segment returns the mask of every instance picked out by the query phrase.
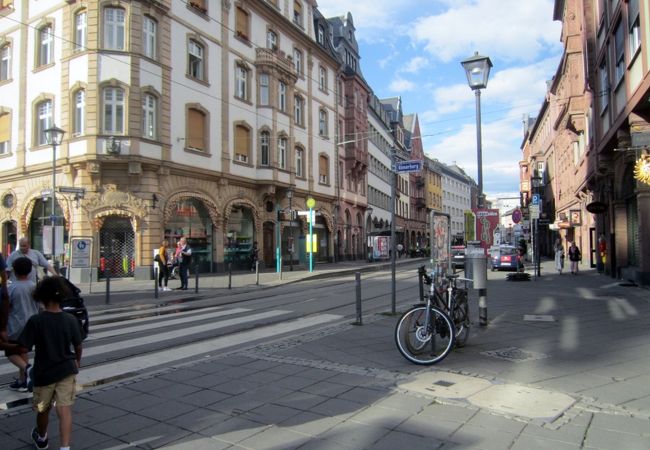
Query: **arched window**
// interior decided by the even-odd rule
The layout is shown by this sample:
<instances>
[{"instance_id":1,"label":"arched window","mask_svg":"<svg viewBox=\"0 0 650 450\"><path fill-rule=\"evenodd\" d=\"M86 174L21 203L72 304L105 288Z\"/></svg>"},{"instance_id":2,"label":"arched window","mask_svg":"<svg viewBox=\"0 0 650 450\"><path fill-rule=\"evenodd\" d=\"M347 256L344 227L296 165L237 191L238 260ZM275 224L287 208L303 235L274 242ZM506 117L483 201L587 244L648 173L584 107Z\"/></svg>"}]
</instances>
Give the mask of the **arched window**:
<instances>
[{"instance_id":1,"label":"arched window","mask_svg":"<svg viewBox=\"0 0 650 450\"><path fill-rule=\"evenodd\" d=\"M111 50L118 50L122 51L126 49L125 36L126 27L125 24L126 19L125 10L121 8L109 7L104 9L103 19L104 21L103 48Z\"/></svg>"},{"instance_id":2,"label":"arched window","mask_svg":"<svg viewBox=\"0 0 650 450\"><path fill-rule=\"evenodd\" d=\"M107 87L103 89L103 111L104 115L103 120L103 130L105 134L124 134L125 124L125 98L124 89L117 87Z\"/></svg>"},{"instance_id":3,"label":"arched window","mask_svg":"<svg viewBox=\"0 0 650 450\"><path fill-rule=\"evenodd\" d=\"M54 59L54 44L53 27L51 24L47 24L38 29L38 52L37 67L47 65L53 63Z\"/></svg>"},{"instance_id":4,"label":"arched window","mask_svg":"<svg viewBox=\"0 0 650 450\"><path fill-rule=\"evenodd\" d=\"M157 31L158 25L156 21L152 18L148 16L144 16L143 21L143 52L145 56L155 60L157 57Z\"/></svg>"},{"instance_id":5,"label":"arched window","mask_svg":"<svg viewBox=\"0 0 650 450\"><path fill-rule=\"evenodd\" d=\"M188 44L188 77L203 81L205 80L204 48L202 44L193 39L189 39Z\"/></svg>"},{"instance_id":6,"label":"arched window","mask_svg":"<svg viewBox=\"0 0 650 450\"><path fill-rule=\"evenodd\" d=\"M74 51L77 52L86 50L87 40L87 14L86 10L81 10L75 14L74 21Z\"/></svg>"},{"instance_id":7,"label":"arched window","mask_svg":"<svg viewBox=\"0 0 650 450\"><path fill-rule=\"evenodd\" d=\"M270 153L270 134L267 130L260 133L260 166L269 166L271 162Z\"/></svg>"},{"instance_id":8,"label":"arched window","mask_svg":"<svg viewBox=\"0 0 650 450\"><path fill-rule=\"evenodd\" d=\"M145 93L142 98L142 127L143 137L154 140L157 138L157 121L158 107L157 109L158 102L156 96L150 93Z\"/></svg>"},{"instance_id":9,"label":"arched window","mask_svg":"<svg viewBox=\"0 0 650 450\"><path fill-rule=\"evenodd\" d=\"M278 140L278 165L280 169L287 169L287 141L286 137L280 137Z\"/></svg>"},{"instance_id":10,"label":"arched window","mask_svg":"<svg viewBox=\"0 0 650 450\"><path fill-rule=\"evenodd\" d=\"M48 142L46 137L45 130L51 127L53 123L53 102L50 100L44 100L36 105L36 122L35 126L36 134L35 138L36 142L36 145L46 145Z\"/></svg>"}]
</instances>

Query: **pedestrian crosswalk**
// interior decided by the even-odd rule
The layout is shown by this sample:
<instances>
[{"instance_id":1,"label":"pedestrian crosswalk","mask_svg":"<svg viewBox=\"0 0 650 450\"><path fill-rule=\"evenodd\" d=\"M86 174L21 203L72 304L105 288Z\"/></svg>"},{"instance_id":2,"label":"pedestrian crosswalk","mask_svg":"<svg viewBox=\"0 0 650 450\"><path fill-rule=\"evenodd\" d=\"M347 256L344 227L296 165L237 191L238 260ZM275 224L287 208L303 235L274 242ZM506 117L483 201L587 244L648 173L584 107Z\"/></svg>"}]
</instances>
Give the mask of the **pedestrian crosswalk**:
<instances>
[{"instance_id":1,"label":"pedestrian crosswalk","mask_svg":"<svg viewBox=\"0 0 650 450\"><path fill-rule=\"evenodd\" d=\"M91 324L91 332L84 344L82 367L77 379L81 389L140 373L189 361L193 358L216 354L234 348L247 345L341 320L343 316L325 313L296 318L296 313L289 309L254 310L242 307L208 307L183 311L176 306L158 308L155 316L147 316L145 312L122 311L113 313L107 312L97 316L98 324ZM5 359L0 361L0 409L6 409L14 402L27 398L32 395L9 390L7 386L18 370Z\"/></svg>"}]
</instances>

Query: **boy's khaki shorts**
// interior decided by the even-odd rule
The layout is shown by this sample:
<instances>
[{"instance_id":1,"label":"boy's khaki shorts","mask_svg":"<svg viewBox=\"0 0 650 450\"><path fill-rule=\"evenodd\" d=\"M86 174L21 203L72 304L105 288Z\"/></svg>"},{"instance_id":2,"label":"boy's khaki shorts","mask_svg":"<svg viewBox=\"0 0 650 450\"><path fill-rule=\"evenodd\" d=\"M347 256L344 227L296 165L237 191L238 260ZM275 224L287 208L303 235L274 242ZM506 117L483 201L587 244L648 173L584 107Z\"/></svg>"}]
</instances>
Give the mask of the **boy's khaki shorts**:
<instances>
[{"instance_id":1,"label":"boy's khaki shorts","mask_svg":"<svg viewBox=\"0 0 650 450\"><path fill-rule=\"evenodd\" d=\"M51 407L53 402L56 402L56 406L70 406L74 404L76 385L76 375L71 375L59 381L45 386L35 386L33 390L33 406L36 411L40 413L48 411Z\"/></svg>"}]
</instances>

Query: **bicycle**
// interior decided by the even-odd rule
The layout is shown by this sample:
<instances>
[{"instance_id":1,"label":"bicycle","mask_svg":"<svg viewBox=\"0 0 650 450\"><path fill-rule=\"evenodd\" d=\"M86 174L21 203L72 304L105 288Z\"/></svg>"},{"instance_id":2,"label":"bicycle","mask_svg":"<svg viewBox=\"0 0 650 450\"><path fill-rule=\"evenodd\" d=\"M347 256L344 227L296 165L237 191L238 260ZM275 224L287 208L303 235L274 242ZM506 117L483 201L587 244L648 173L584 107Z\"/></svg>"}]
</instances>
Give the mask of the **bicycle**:
<instances>
[{"instance_id":1,"label":"bicycle","mask_svg":"<svg viewBox=\"0 0 650 450\"><path fill-rule=\"evenodd\" d=\"M455 346L464 346L469 334L469 316L467 304L467 290L459 288L457 284L458 275L447 275L448 284L438 291L431 276L427 275L423 266L417 270L423 277L423 282L429 286L429 292L423 296L427 304L415 305L401 316L395 328L395 339L399 351L407 360L420 365L429 365L434 364L444 359ZM447 295L446 302L441 293L446 291Z\"/></svg>"}]
</instances>

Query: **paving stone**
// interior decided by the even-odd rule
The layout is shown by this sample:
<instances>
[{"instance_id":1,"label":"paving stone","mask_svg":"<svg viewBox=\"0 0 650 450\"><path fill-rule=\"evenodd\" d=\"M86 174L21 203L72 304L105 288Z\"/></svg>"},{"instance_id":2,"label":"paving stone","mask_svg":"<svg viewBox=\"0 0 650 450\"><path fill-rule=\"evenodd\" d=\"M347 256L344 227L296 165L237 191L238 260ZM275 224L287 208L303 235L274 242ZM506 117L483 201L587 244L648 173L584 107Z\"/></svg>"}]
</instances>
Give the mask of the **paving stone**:
<instances>
[{"instance_id":1,"label":"paving stone","mask_svg":"<svg viewBox=\"0 0 650 450\"><path fill-rule=\"evenodd\" d=\"M438 419L433 420L432 418L418 415L419 416L412 416L397 426L395 430L418 436L431 437L440 440L448 440L451 435L463 425L462 422Z\"/></svg>"},{"instance_id":2,"label":"paving stone","mask_svg":"<svg viewBox=\"0 0 650 450\"><path fill-rule=\"evenodd\" d=\"M212 386L211 389L228 394L237 395L245 393L256 389L260 386L259 383L243 380L231 380Z\"/></svg>"},{"instance_id":3,"label":"paving stone","mask_svg":"<svg viewBox=\"0 0 650 450\"><path fill-rule=\"evenodd\" d=\"M259 450L265 450L290 449L297 448L311 440L311 437L291 430L273 426L240 442L240 445L248 449Z\"/></svg>"},{"instance_id":4,"label":"paving stone","mask_svg":"<svg viewBox=\"0 0 650 450\"><path fill-rule=\"evenodd\" d=\"M86 425L87 427L100 433L119 439L120 437L133 431L153 426L157 423L156 421L136 414L126 414L103 422Z\"/></svg>"},{"instance_id":5,"label":"paving stone","mask_svg":"<svg viewBox=\"0 0 650 450\"><path fill-rule=\"evenodd\" d=\"M247 419L238 417L234 417L211 425L199 431L200 434L204 436L213 437L223 441L235 444L240 442L268 428L270 426Z\"/></svg>"},{"instance_id":6,"label":"paving stone","mask_svg":"<svg viewBox=\"0 0 650 450\"><path fill-rule=\"evenodd\" d=\"M329 440L353 448L373 448L375 442L376 442L389 433L389 430L377 426L361 424L357 422L346 421L337 425L320 435L319 438Z\"/></svg>"},{"instance_id":7,"label":"paving stone","mask_svg":"<svg viewBox=\"0 0 650 450\"><path fill-rule=\"evenodd\" d=\"M202 389L193 385L176 383L176 384L148 392L152 395L166 399L178 399L194 393L198 392Z\"/></svg>"},{"instance_id":8,"label":"paving stone","mask_svg":"<svg viewBox=\"0 0 650 450\"><path fill-rule=\"evenodd\" d=\"M505 417L487 413L480 410L464 423L472 427L482 428L495 431L502 431L514 434L518 434L523 430L526 425L526 423L520 421L509 419Z\"/></svg>"},{"instance_id":9,"label":"paving stone","mask_svg":"<svg viewBox=\"0 0 650 450\"><path fill-rule=\"evenodd\" d=\"M180 401L192 405L202 407L210 405L231 397L231 395L216 391L208 389L203 389L198 391L184 396L178 399Z\"/></svg>"},{"instance_id":10,"label":"paving stone","mask_svg":"<svg viewBox=\"0 0 650 450\"><path fill-rule=\"evenodd\" d=\"M337 398L332 398L312 407L312 412L319 414L332 416L349 417L359 411L363 407L357 403Z\"/></svg>"},{"instance_id":11,"label":"paving stone","mask_svg":"<svg viewBox=\"0 0 650 450\"><path fill-rule=\"evenodd\" d=\"M155 395L142 393L138 393L129 398L122 399L118 402L115 403L115 406L126 411L135 412L149 407L155 405L159 405L167 401L165 399Z\"/></svg>"},{"instance_id":12,"label":"paving stone","mask_svg":"<svg viewBox=\"0 0 650 450\"><path fill-rule=\"evenodd\" d=\"M173 400L164 402L164 405L155 405L138 411L138 414L160 421L166 421L177 416L191 411L195 409L195 406L185 403L183 403L179 400Z\"/></svg>"},{"instance_id":13,"label":"paving stone","mask_svg":"<svg viewBox=\"0 0 650 450\"><path fill-rule=\"evenodd\" d=\"M350 386L342 384L332 383L328 381L323 381L307 386L300 390L305 392L323 396L332 397L337 397L350 390Z\"/></svg>"},{"instance_id":14,"label":"paving stone","mask_svg":"<svg viewBox=\"0 0 650 450\"><path fill-rule=\"evenodd\" d=\"M233 449L232 444L224 441L207 437L199 436L193 434L167 444L164 448L166 450L218 450Z\"/></svg>"},{"instance_id":15,"label":"paving stone","mask_svg":"<svg viewBox=\"0 0 650 450\"><path fill-rule=\"evenodd\" d=\"M434 403L429 405L424 406L418 415L427 416L448 420L463 422L466 422L480 410L478 408L463 406L458 406L438 403Z\"/></svg>"},{"instance_id":16,"label":"paving stone","mask_svg":"<svg viewBox=\"0 0 650 450\"><path fill-rule=\"evenodd\" d=\"M586 425L575 425L572 423L563 426L557 429L550 429L533 424L527 424L523 430L522 435L530 436L542 439L543 440L550 440L557 441L572 445L581 445L584 438L587 427Z\"/></svg>"},{"instance_id":17,"label":"paving stone","mask_svg":"<svg viewBox=\"0 0 650 450\"><path fill-rule=\"evenodd\" d=\"M166 388L170 388L177 384L177 381L168 380L161 377L154 377L134 382L136 383L129 384L129 389L138 390L136 391L148 393L156 390Z\"/></svg>"},{"instance_id":18,"label":"paving stone","mask_svg":"<svg viewBox=\"0 0 650 450\"><path fill-rule=\"evenodd\" d=\"M650 446L650 435L643 436L638 434L634 434L622 433L607 429L590 427L585 438L584 443L585 448L590 448L606 450L618 449L633 450L647 450Z\"/></svg>"},{"instance_id":19,"label":"paving stone","mask_svg":"<svg viewBox=\"0 0 650 450\"><path fill-rule=\"evenodd\" d=\"M431 450L440 449L445 442L429 437L424 437L405 433L398 431L392 431L373 444L372 450L393 450L397 449L420 450Z\"/></svg>"},{"instance_id":20,"label":"paving stone","mask_svg":"<svg viewBox=\"0 0 650 450\"><path fill-rule=\"evenodd\" d=\"M369 425L378 426L392 430L412 416L411 413L390 408L386 408L378 406L372 406L366 408L351 416L348 420L353 422L357 422Z\"/></svg>"},{"instance_id":21,"label":"paving stone","mask_svg":"<svg viewBox=\"0 0 650 450\"><path fill-rule=\"evenodd\" d=\"M375 403L375 405L404 411L414 413L421 411L426 406L432 403L432 399L426 398L422 398L400 393L392 393L381 400Z\"/></svg>"},{"instance_id":22,"label":"paving stone","mask_svg":"<svg viewBox=\"0 0 650 450\"><path fill-rule=\"evenodd\" d=\"M483 450L506 450L510 449L517 436L516 434L506 432L502 430L491 429L469 425L462 425L450 438L451 441L460 445Z\"/></svg>"},{"instance_id":23,"label":"paving stone","mask_svg":"<svg viewBox=\"0 0 650 450\"><path fill-rule=\"evenodd\" d=\"M232 417L224 413L201 408L196 408L191 411L173 418L165 422L175 426L193 432L197 432L215 424L224 422Z\"/></svg>"},{"instance_id":24,"label":"paving stone","mask_svg":"<svg viewBox=\"0 0 650 450\"><path fill-rule=\"evenodd\" d=\"M273 401L274 404L281 405L304 411L308 411L315 406L330 399L327 397L321 396L298 391L299 392L293 392L280 397Z\"/></svg>"},{"instance_id":25,"label":"paving stone","mask_svg":"<svg viewBox=\"0 0 650 450\"><path fill-rule=\"evenodd\" d=\"M156 449L162 447L168 443L173 442L191 433L189 431L174 427L165 423L158 423L149 427L131 432L120 437L120 439L138 447L144 449Z\"/></svg>"},{"instance_id":26,"label":"paving stone","mask_svg":"<svg viewBox=\"0 0 650 450\"><path fill-rule=\"evenodd\" d=\"M284 428L290 429L296 432L311 436L317 436L321 434L345 420L345 418L339 417L333 417L317 414L310 412L304 412L279 423Z\"/></svg>"},{"instance_id":27,"label":"paving stone","mask_svg":"<svg viewBox=\"0 0 650 450\"><path fill-rule=\"evenodd\" d=\"M639 418L617 415L599 413L595 413L591 423L590 430L597 428L614 431L621 433L627 433L647 436L650 440L650 420L647 418Z\"/></svg>"},{"instance_id":28,"label":"paving stone","mask_svg":"<svg viewBox=\"0 0 650 450\"><path fill-rule=\"evenodd\" d=\"M301 413L303 411L285 406L272 404L266 404L259 407L249 410L239 417L250 419L260 423L269 424L269 425L276 424L296 415Z\"/></svg>"}]
</instances>

